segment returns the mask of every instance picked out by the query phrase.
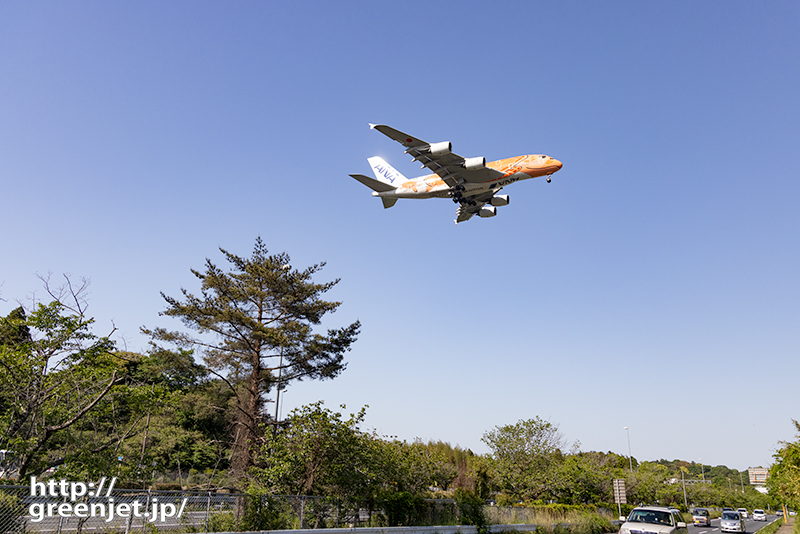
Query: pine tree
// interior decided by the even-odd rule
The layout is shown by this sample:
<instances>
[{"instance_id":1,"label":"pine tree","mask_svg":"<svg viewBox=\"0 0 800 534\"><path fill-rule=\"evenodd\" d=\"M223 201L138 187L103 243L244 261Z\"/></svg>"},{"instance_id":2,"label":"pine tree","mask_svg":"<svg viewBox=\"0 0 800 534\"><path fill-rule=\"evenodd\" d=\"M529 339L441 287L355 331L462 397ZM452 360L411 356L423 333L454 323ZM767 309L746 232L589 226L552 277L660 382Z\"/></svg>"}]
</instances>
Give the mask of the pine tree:
<instances>
[{"instance_id":1,"label":"pine tree","mask_svg":"<svg viewBox=\"0 0 800 534\"><path fill-rule=\"evenodd\" d=\"M204 272L191 270L201 283L201 294L196 296L183 289L181 299L162 295L169 307L162 314L178 318L198 335L157 329L149 333L157 340L167 341L200 350L209 369L223 379L236 394L237 418L232 434L231 475L239 480L255 462L254 451L258 450L265 423L272 423L264 408L268 393L291 382L306 379L330 379L339 375L346 365L342 359L359 333L360 322L321 334L314 331L326 314L336 311L341 303L322 300L323 295L337 284L339 280L318 284L311 280L324 266L324 262L301 270L293 269L287 253L269 255L266 244L258 237L251 258L243 258L219 248L232 269L227 273L207 258Z\"/></svg>"}]
</instances>

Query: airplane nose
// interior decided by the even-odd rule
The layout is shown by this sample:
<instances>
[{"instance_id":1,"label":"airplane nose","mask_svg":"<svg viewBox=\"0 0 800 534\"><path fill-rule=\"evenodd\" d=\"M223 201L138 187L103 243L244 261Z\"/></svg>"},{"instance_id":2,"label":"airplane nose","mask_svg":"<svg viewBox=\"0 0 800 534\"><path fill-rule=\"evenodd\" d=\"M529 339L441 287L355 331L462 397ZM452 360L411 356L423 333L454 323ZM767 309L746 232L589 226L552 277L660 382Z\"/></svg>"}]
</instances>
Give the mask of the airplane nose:
<instances>
[{"instance_id":1,"label":"airplane nose","mask_svg":"<svg viewBox=\"0 0 800 534\"><path fill-rule=\"evenodd\" d=\"M555 165L557 167L557 171L561 169L563 165L562 162L553 158L551 162L551 164Z\"/></svg>"}]
</instances>

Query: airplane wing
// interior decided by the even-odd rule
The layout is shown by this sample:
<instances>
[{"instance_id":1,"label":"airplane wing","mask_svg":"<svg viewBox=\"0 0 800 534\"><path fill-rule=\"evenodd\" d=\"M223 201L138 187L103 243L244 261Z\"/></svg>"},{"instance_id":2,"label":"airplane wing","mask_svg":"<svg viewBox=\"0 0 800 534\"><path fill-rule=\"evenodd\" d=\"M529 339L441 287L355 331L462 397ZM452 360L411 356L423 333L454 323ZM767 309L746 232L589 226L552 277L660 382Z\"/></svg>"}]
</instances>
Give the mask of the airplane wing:
<instances>
[{"instance_id":1,"label":"airplane wing","mask_svg":"<svg viewBox=\"0 0 800 534\"><path fill-rule=\"evenodd\" d=\"M471 206L467 204L460 204L457 209L455 222L457 224L468 220L476 214L481 209L483 205Z\"/></svg>"},{"instance_id":2,"label":"airplane wing","mask_svg":"<svg viewBox=\"0 0 800 534\"><path fill-rule=\"evenodd\" d=\"M466 159L450 151L451 146L449 142L429 143L385 125L378 125L370 124L371 129L375 129L406 147L406 153L412 155L415 161L420 161L423 166L440 176L445 183L451 187L465 182L470 183L483 182L496 179L503 176L502 172L485 167L485 158L470 158Z\"/></svg>"},{"instance_id":3,"label":"airplane wing","mask_svg":"<svg viewBox=\"0 0 800 534\"><path fill-rule=\"evenodd\" d=\"M478 213L497 191L491 191L464 198L459 204L456 214L456 224L468 220L473 216Z\"/></svg>"}]
</instances>

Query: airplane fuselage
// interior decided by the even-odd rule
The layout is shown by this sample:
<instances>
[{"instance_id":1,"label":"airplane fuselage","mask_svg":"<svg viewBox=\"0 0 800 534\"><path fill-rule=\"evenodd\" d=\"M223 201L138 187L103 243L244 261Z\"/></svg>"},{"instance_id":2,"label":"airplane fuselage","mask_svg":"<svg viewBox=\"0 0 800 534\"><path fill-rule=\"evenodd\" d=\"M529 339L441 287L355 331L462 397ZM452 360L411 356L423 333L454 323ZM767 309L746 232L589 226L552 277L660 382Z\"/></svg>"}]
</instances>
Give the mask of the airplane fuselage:
<instances>
[{"instance_id":1,"label":"airplane fuselage","mask_svg":"<svg viewBox=\"0 0 800 534\"><path fill-rule=\"evenodd\" d=\"M545 155L524 155L485 163L487 168L497 170L503 173L500 177L493 178L487 175L486 181L464 183L457 186L459 191L465 196L496 190L517 181L549 175L559 170L562 165L559 161ZM452 198L457 187L448 186L438 174L431 174L408 180L392 191L373 191L372 196L391 198L414 198L418 199L433 198Z\"/></svg>"}]
</instances>

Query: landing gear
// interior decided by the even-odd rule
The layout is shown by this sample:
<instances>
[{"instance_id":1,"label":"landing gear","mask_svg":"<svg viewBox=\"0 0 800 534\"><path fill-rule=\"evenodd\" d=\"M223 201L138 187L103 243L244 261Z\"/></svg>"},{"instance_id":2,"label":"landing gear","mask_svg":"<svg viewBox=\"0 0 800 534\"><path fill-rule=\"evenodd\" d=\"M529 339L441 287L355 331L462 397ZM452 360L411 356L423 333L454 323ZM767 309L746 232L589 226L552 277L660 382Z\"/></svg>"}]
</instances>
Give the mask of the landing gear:
<instances>
[{"instance_id":1,"label":"landing gear","mask_svg":"<svg viewBox=\"0 0 800 534\"><path fill-rule=\"evenodd\" d=\"M461 193L459 191L453 195L452 199L454 203L462 205L474 206L478 205L476 201L468 199L464 199Z\"/></svg>"},{"instance_id":2,"label":"landing gear","mask_svg":"<svg viewBox=\"0 0 800 534\"><path fill-rule=\"evenodd\" d=\"M466 190L463 184L458 184L452 187L452 198L454 203L461 203L463 196L462 192Z\"/></svg>"},{"instance_id":3,"label":"landing gear","mask_svg":"<svg viewBox=\"0 0 800 534\"><path fill-rule=\"evenodd\" d=\"M549 175L547 175L546 178L547 183L551 183L551 176Z\"/></svg>"}]
</instances>

